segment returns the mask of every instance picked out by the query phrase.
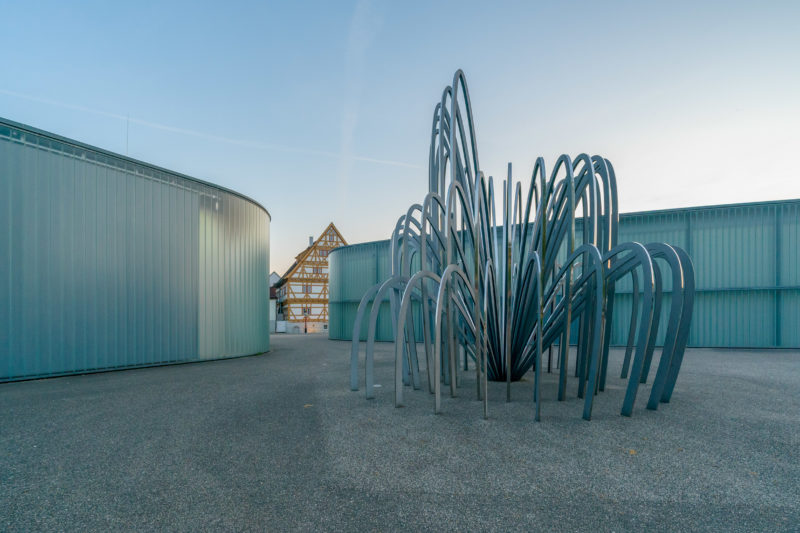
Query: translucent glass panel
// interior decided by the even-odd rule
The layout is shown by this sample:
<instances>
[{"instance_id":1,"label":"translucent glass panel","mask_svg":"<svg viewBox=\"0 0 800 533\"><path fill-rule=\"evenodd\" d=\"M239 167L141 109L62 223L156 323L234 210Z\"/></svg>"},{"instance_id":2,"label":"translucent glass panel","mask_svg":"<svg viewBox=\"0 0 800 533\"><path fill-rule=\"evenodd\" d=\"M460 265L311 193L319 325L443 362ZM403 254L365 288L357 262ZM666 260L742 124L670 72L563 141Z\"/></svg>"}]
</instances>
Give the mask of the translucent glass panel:
<instances>
[{"instance_id":1,"label":"translucent glass panel","mask_svg":"<svg viewBox=\"0 0 800 533\"><path fill-rule=\"evenodd\" d=\"M261 207L234 194L185 177L16 124L0 120L0 381L258 353L268 350L268 276L269 216ZM219 199L218 222L208 223L209 196ZM219 270L207 270L208 263L220 264ZM218 240L208 247L209 233Z\"/></svg>"},{"instance_id":2,"label":"translucent glass panel","mask_svg":"<svg viewBox=\"0 0 800 533\"><path fill-rule=\"evenodd\" d=\"M375 284L387 280L390 274L390 249L388 241L374 242L342 247L332 250L329 257L329 339L351 339L358 305L364 293ZM376 339L383 341L393 340L393 333L390 318L389 303L381 303L376 332ZM362 321L361 338L366 341L367 329L367 318Z\"/></svg>"},{"instance_id":3,"label":"translucent glass panel","mask_svg":"<svg viewBox=\"0 0 800 533\"><path fill-rule=\"evenodd\" d=\"M269 271L268 228L264 211L259 207L243 199L209 187L200 195L199 222L199 358L216 358L222 356L246 355L266 351L263 347L268 346L269 294L268 275Z\"/></svg>"},{"instance_id":4,"label":"translucent glass panel","mask_svg":"<svg viewBox=\"0 0 800 533\"><path fill-rule=\"evenodd\" d=\"M689 346L768 347L800 347L800 330L797 325L800 283L800 200L670 210L625 214L620 217L619 242L665 242L683 247L692 257L695 270L697 291L693 322L689 340ZM388 277L389 241L381 241L346 247L332 254L331 279L331 338L350 338L357 302L369 286ZM623 344L627 339L632 287L629 278L618 281L615 305L615 319L612 328L612 344ZM668 313L672 284L663 260L656 261L662 269L665 298L663 313ZM382 310L379 331L386 331L391 341L389 317ZM657 337L658 344L664 341L665 320ZM576 220L576 234L580 236L581 220Z\"/></svg>"}]
</instances>

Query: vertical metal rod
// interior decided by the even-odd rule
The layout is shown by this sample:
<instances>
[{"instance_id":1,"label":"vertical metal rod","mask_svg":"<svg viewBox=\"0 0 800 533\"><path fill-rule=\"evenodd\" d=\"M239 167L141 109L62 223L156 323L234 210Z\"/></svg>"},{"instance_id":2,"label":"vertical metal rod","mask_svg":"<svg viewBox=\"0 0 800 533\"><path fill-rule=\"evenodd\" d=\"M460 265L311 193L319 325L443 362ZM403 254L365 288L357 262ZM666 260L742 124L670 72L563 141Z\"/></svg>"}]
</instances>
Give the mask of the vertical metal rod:
<instances>
[{"instance_id":1,"label":"vertical metal rod","mask_svg":"<svg viewBox=\"0 0 800 533\"><path fill-rule=\"evenodd\" d=\"M378 310L384 297L389 295L395 342L395 404L402 405L404 383L418 387L418 367L412 295L419 290L429 387L435 398L435 412L440 412L443 377L455 397L460 372L468 371L468 351L475 355L476 397L483 402L484 417L488 417L488 379L506 381L506 401L511 401L511 381L534 367L535 420L540 420L544 347L548 349L547 372L558 369L558 400L565 400L573 318L581 320L576 345L575 375L579 378L577 395L585 397L583 418L590 419L594 395L605 388L616 281L630 273L633 281L632 308L623 374L632 366L621 414L631 414L640 379L646 378L659 325L661 291L658 267L651 261L667 252L673 276L673 297L665 344L648 406L670 399L688 337L694 298L693 270L688 254L676 248L677 261L665 245L618 244L618 209L616 179L611 163L603 157L580 154L573 159L563 154L549 174L545 172L543 158L537 159L524 212L521 185L513 183L510 162L502 186L502 212L497 214L492 177L487 183L479 166L471 104L463 73L459 69L434 110L429 157L429 192L421 206L415 203L397 223L391 239L391 277L369 290L360 301L351 352L351 387L358 388L358 342L360 322L370 306L365 378L367 397L373 397L373 349ZM780 211L775 212L775 345L781 343L780 305ZM692 248L692 214L686 214L686 246ZM414 253L419 253L420 272L411 275ZM640 302L637 270L641 268L644 301ZM428 294L435 292L435 310L430 309ZM576 242L576 215L580 217L580 239ZM683 271L684 284L677 283L677 268ZM558 342L558 353L554 361L553 344ZM474 338L474 350L465 344ZM412 216L419 209L421 221Z\"/></svg>"}]
</instances>

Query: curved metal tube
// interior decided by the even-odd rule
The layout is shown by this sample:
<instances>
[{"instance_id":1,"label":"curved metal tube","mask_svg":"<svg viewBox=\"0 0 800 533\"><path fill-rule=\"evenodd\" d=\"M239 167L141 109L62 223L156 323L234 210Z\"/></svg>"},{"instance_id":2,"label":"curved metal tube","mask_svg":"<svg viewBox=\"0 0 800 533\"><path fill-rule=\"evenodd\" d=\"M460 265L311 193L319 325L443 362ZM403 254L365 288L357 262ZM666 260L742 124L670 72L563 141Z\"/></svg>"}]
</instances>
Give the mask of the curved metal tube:
<instances>
[{"instance_id":1,"label":"curved metal tube","mask_svg":"<svg viewBox=\"0 0 800 533\"><path fill-rule=\"evenodd\" d=\"M488 379L506 381L506 400L511 400L511 384L533 368L535 420L540 420L542 352L557 342L559 354L558 400L565 399L572 324L578 322L575 374L578 380L578 396L584 398L583 418L590 419L595 393L605 390L613 320L620 314L614 304L618 281L630 275L634 289L621 379L628 379L621 414L630 416L640 382L645 382L652 361L661 314L661 268L653 259L666 262L672 284L672 299L666 325L666 337L648 402L650 410L671 399L690 329L695 289L691 261L683 250L664 244L618 243L619 213L616 176L612 164L601 156L582 153L573 158L562 154L548 173L543 157L536 159L525 196L521 184L514 181L510 163L496 199L493 176L487 178L480 167L471 102L464 73L459 69L435 106L431 123L427 196L398 219L391 237L391 278L369 289L358 305L351 355L351 389L357 390L360 323L371 300L365 363L366 396L373 397L373 347L378 314L383 299L389 295L395 342L395 405L403 406L404 384L420 387L414 320L408 321L414 298L419 300L429 387L435 397L435 412L440 413L442 373L454 397L460 379L458 357L475 360L476 396L484 403L484 417L488 416Z\"/></svg>"}]
</instances>

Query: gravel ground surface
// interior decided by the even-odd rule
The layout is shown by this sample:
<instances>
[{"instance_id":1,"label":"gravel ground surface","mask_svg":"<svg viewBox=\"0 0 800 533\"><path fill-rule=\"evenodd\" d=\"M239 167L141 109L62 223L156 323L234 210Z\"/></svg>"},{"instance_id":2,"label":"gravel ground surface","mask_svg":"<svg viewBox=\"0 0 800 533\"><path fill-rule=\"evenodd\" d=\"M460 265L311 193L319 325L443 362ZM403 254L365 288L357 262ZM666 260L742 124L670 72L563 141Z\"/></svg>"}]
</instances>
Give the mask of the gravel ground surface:
<instances>
[{"instance_id":1,"label":"gravel ground surface","mask_svg":"<svg viewBox=\"0 0 800 533\"><path fill-rule=\"evenodd\" d=\"M688 350L672 401L654 412L644 409L650 385L642 386L632 418L619 417L625 383L618 378L622 354L613 350L608 388L596 398L592 422L583 421L573 377L568 401L556 402L555 373L544 380L542 423L533 423L531 379L513 385L513 403L505 403L504 384L490 384L490 420L483 420L472 371L466 376L458 398L443 397L443 414L433 415L433 398L425 391L406 391L407 408L394 409L392 345L379 345L376 362L377 399L368 401L348 388L349 343L326 340L325 336L272 336L273 351L266 355L230 360L68 377L0 385L0 531L148 530L367 531L421 530L498 531L672 531L685 530L756 531L800 531L800 353L785 351Z\"/></svg>"}]
</instances>

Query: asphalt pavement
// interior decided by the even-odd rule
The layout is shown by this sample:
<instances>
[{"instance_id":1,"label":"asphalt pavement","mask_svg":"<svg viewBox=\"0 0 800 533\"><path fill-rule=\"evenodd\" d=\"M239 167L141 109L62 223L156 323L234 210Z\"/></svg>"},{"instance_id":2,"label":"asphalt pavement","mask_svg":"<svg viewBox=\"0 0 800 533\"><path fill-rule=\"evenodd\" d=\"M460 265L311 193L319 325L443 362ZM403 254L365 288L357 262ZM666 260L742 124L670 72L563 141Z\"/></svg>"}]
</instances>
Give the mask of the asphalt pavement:
<instances>
[{"instance_id":1,"label":"asphalt pavement","mask_svg":"<svg viewBox=\"0 0 800 533\"><path fill-rule=\"evenodd\" d=\"M642 386L632 418L619 416L625 382L618 377L623 353L613 349L607 390L596 397L592 422L583 421L572 372L568 400L557 403L555 374L544 376L542 422L533 422L532 378L513 384L511 404L505 402L505 384L490 384L489 420L483 419L472 372L466 374L457 398L443 397L443 413L433 415L433 397L425 390L406 392L407 407L394 409L392 344L379 344L376 356L377 399L349 390L349 344L316 335L272 335L272 352L252 357L14 383L0 384L0 531L317 531L455 530L460 531L800 531L800 351L689 350L671 402L652 412L645 409L650 384Z\"/></svg>"}]
</instances>

